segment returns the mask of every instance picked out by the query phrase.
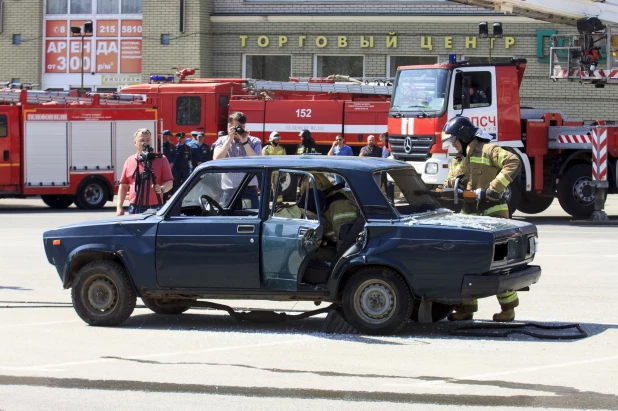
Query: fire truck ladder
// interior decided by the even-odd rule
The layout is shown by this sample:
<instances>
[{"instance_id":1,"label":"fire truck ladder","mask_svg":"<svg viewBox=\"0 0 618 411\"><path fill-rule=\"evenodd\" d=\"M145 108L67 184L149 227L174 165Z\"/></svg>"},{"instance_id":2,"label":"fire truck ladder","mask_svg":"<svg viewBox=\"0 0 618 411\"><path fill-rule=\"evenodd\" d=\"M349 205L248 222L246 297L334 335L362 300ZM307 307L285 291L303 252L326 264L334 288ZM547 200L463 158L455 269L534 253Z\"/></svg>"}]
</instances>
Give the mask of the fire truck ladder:
<instances>
[{"instance_id":1,"label":"fire truck ladder","mask_svg":"<svg viewBox=\"0 0 618 411\"><path fill-rule=\"evenodd\" d=\"M90 97L79 97L71 96L71 93L67 91L53 91L23 90L0 89L0 103L16 104L21 102L21 93L27 93L27 104L38 104L54 102L64 105L74 103L82 103L86 105L93 105L94 99ZM124 99L120 98L116 99L109 99L100 98L100 105L108 105L131 104L139 103L141 101L135 99L132 94L130 98Z\"/></svg>"},{"instance_id":2,"label":"fire truck ladder","mask_svg":"<svg viewBox=\"0 0 618 411\"><path fill-rule=\"evenodd\" d=\"M347 83L320 83L298 82L258 81L260 80L248 80L248 85L251 89L269 91L288 91L311 92L338 93L370 94L375 95L392 95L392 86L386 85L378 85Z\"/></svg>"}]
</instances>

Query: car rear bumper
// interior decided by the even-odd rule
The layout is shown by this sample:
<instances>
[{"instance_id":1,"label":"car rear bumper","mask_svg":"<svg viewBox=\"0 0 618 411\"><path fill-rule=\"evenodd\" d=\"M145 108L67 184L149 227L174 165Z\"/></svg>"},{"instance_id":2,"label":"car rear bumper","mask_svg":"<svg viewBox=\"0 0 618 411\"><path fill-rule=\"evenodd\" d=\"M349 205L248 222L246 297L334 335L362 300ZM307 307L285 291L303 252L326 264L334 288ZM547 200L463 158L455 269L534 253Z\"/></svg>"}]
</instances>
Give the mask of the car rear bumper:
<instances>
[{"instance_id":1,"label":"car rear bumper","mask_svg":"<svg viewBox=\"0 0 618 411\"><path fill-rule=\"evenodd\" d=\"M541 275L541 266L527 266L525 269L507 274L501 275L464 275L461 293L462 297L483 297L500 294L509 291L520 290L537 282Z\"/></svg>"}]
</instances>

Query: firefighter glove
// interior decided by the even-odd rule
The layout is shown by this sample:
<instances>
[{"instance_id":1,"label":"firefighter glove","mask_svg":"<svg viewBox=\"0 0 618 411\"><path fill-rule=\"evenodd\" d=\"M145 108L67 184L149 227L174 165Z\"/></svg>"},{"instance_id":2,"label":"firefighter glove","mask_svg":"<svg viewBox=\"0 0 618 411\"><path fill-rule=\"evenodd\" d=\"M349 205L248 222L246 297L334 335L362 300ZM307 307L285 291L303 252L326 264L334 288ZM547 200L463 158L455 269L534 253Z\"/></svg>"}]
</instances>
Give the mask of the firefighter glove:
<instances>
[{"instance_id":1,"label":"firefighter glove","mask_svg":"<svg viewBox=\"0 0 618 411\"><path fill-rule=\"evenodd\" d=\"M487 189L477 189L476 192L476 200L479 201L486 201L497 202L501 200L503 195L503 193L498 192L489 188Z\"/></svg>"}]
</instances>

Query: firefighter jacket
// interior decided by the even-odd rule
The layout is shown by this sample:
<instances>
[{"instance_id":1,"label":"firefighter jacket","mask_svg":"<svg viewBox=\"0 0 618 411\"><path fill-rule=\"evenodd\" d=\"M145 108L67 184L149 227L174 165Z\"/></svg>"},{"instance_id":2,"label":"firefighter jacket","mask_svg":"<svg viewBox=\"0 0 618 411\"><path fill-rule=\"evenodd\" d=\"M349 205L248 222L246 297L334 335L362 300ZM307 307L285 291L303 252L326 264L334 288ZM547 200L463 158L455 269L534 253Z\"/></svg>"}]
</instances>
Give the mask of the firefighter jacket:
<instances>
[{"instance_id":1,"label":"firefighter jacket","mask_svg":"<svg viewBox=\"0 0 618 411\"><path fill-rule=\"evenodd\" d=\"M496 192L503 193L508 185L512 182L519 172L520 165L520 161L516 155L493 144L488 143L476 137L467 147L467 155L464 160L464 167L468 167L468 173L467 190L486 189L490 188ZM475 204L468 203L464 204L463 212L470 214L477 214L508 218L509 214L508 206L504 200L498 203L486 202Z\"/></svg>"},{"instance_id":2,"label":"firefighter jacket","mask_svg":"<svg viewBox=\"0 0 618 411\"><path fill-rule=\"evenodd\" d=\"M460 188L465 189L467 182L469 174L469 164L464 161L465 157L459 153L451 160L449 172L445 181L443 185L444 188L455 188L454 186L455 180L458 176L463 175L459 182Z\"/></svg>"},{"instance_id":3,"label":"firefighter jacket","mask_svg":"<svg viewBox=\"0 0 618 411\"><path fill-rule=\"evenodd\" d=\"M266 156L267 155L285 155L286 153L285 149L281 146L280 145L276 146L269 144L262 149L262 155Z\"/></svg>"},{"instance_id":4,"label":"firefighter jacket","mask_svg":"<svg viewBox=\"0 0 618 411\"><path fill-rule=\"evenodd\" d=\"M324 232L325 237L330 241L337 243L338 247L343 242L348 231L352 225L359 218L359 211L356 203L348 198L343 189L336 189L336 186L334 190L326 193L326 202L324 215L327 222Z\"/></svg>"},{"instance_id":5,"label":"firefighter jacket","mask_svg":"<svg viewBox=\"0 0 618 411\"><path fill-rule=\"evenodd\" d=\"M297 148L296 154L298 155L307 154L319 154L319 153L316 149L316 147L312 145L310 147L309 145L305 146L304 144L300 144Z\"/></svg>"}]
</instances>

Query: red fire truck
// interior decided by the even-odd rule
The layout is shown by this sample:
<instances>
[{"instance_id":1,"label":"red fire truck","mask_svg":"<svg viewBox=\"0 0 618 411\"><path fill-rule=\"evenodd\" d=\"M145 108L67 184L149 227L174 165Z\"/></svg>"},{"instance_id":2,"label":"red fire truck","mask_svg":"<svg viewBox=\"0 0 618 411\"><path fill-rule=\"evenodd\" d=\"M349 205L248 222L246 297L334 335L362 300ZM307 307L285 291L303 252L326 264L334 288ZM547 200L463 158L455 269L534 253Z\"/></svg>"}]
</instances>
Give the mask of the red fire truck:
<instances>
[{"instance_id":1,"label":"red fire truck","mask_svg":"<svg viewBox=\"0 0 618 411\"><path fill-rule=\"evenodd\" d=\"M123 96L129 100L101 100L100 96L80 97L74 92L50 92L27 90L1 89L0 94L0 198L38 196L51 208L65 208L74 203L81 209L97 209L113 198L124 162L129 155L135 152L132 135L137 129L145 127L157 133L157 109L139 96Z\"/></svg>"},{"instance_id":2,"label":"red fire truck","mask_svg":"<svg viewBox=\"0 0 618 411\"><path fill-rule=\"evenodd\" d=\"M170 129L172 133L198 131L205 133L207 143L211 144L216 140L218 131L227 131L227 113L242 111L247 115L247 127L253 136L261 138L266 143L271 132L276 130L281 136L281 143L291 155L300 141L298 134L303 129L309 129L322 154L326 154L332 145L335 136L340 133L345 135L347 144L359 150L360 146L365 145L367 137L385 132L392 88L387 81L360 82L346 77L344 82L336 81L336 76L329 78L310 78L303 82L293 78L290 82L262 81L243 79L220 79L186 78L196 72L192 69L184 69L177 72L180 81L176 82L174 75L151 75L151 83L128 86L122 89L122 93L145 95L158 106L162 129Z\"/></svg>"},{"instance_id":3,"label":"red fire truck","mask_svg":"<svg viewBox=\"0 0 618 411\"><path fill-rule=\"evenodd\" d=\"M569 119L557 109L534 109L520 106L519 91L527 61L521 59L503 63L484 65L472 65L459 61L452 55L447 64L399 67L395 81L388 121L389 138L393 155L397 159L411 162L428 185L440 185L448 173L449 154L441 147L441 132L446 121L457 115L467 116L479 127L494 136L494 143L506 148L519 156L523 166L521 180L514 182L508 195L510 208L533 214L546 210L556 196L565 211L575 217L588 218L595 210L595 194L592 177L592 165L593 151L607 158L607 168L598 172L607 176L609 183L608 193L616 193L616 159L618 155L618 127L604 127L606 137L600 151L593 150L595 127L606 123L601 121L585 124L581 121Z\"/></svg>"}]
</instances>

